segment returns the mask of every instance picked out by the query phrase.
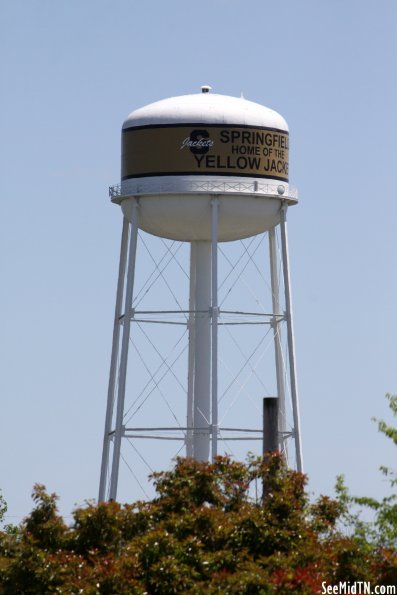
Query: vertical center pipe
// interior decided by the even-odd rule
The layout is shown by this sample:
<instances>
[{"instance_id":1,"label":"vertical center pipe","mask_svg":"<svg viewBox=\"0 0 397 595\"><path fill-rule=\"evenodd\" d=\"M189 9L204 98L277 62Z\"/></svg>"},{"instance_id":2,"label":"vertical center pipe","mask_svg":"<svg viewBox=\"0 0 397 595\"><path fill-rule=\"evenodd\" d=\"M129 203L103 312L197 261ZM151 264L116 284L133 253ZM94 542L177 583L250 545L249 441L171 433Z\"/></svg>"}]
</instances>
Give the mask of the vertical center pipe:
<instances>
[{"instance_id":1,"label":"vertical center pipe","mask_svg":"<svg viewBox=\"0 0 397 595\"><path fill-rule=\"evenodd\" d=\"M217 449L218 427L218 314L219 316L218 307L218 218L219 200L216 196L212 198L211 205L211 270L212 274L211 285L212 294L211 301L211 315L212 321L211 332L212 346L211 344L212 364L211 406L211 457L213 462L218 453Z\"/></svg>"},{"instance_id":2,"label":"vertical center pipe","mask_svg":"<svg viewBox=\"0 0 397 595\"><path fill-rule=\"evenodd\" d=\"M193 414L194 406L194 382L195 360L195 297L196 275L196 242L191 242L190 247L190 272L189 295L189 307L188 330L188 380L187 403L187 421L186 444L186 457L194 457L193 446L193 434L194 418Z\"/></svg>"},{"instance_id":3,"label":"vertical center pipe","mask_svg":"<svg viewBox=\"0 0 397 595\"><path fill-rule=\"evenodd\" d=\"M210 315L211 299L211 241L196 241L195 246L196 258L195 277L194 356L194 392L193 415L193 455L196 460L208 461L210 448L210 425L211 403L210 399L211 377L211 319Z\"/></svg>"}]
</instances>

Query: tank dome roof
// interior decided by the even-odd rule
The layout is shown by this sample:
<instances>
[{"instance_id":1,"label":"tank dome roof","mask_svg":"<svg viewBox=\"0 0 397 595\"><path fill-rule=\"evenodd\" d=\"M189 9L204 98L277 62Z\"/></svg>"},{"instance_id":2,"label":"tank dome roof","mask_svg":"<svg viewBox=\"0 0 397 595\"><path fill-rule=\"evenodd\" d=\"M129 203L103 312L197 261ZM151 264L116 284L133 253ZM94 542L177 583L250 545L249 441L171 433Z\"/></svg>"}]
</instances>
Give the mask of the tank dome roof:
<instances>
[{"instance_id":1,"label":"tank dome roof","mask_svg":"<svg viewBox=\"0 0 397 595\"><path fill-rule=\"evenodd\" d=\"M142 126L153 125L179 124L186 123L224 124L275 128L288 131L288 126L284 118L274 110L241 97L235 97L206 92L201 93L172 97L155 102L131 112L123 123L123 130Z\"/></svg>"}]
</instances>

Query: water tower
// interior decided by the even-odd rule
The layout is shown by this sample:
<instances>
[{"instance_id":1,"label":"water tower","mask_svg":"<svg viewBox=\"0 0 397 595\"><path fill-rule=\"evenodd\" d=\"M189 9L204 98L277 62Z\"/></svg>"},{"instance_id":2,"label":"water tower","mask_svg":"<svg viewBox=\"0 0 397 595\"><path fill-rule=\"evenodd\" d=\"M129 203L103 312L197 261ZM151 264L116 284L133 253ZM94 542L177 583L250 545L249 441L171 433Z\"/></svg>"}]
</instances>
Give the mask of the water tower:
<instances>
[{"instance_id":1,"label":"water tower","mask_svg":"<svg viewBox=\"0 0 397 595\"><path fill-rule=\"evenodd\" d=\"M289 185L288 161L289 139L287 122L277 112L251 101L212 93L210 87L203 86L200 93L166 99L133 111L124 122L122 130L122 152L121 183L109 189L112 201L120 205L123 213L123 225L110 372L99 495L100 501L117 496L122 439L128 434L124 419L131 326L137 315L133 305L138 229L158 237L190 243L190 272L188 314L188 378L186 400L186 426L182 429L186 455L203 461L216 456L221 429L218 417L218 326L222 311L218 304L218 244L248 238L268 231L268 248L271 276L272 306L269 322L272 326L278 406L280 412L278 433L281 446L288 435L294 441L297 470L302 470L299 414L290 287L286 216L288 207L297 203L297 193ZM285 359L287 359L293 423L290 432L285 426L285 385ZM279 328L283 323L286 328L287 355L282 354ZM280 231L281 268L277 269L275 229ZM283 278L285 310L281 312L278 275Z\"/></svg>"}]
</instances>

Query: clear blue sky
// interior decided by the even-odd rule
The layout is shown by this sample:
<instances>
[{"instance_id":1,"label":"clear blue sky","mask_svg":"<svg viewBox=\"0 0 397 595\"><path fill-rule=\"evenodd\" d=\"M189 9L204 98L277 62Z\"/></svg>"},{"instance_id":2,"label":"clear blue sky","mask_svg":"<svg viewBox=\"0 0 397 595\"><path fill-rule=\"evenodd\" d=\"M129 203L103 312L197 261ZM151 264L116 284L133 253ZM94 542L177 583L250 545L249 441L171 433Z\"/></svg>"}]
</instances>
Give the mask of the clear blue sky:
<instances>
[{"instance_id":1,"label":"clear blue sky","mask_svg":"<svg viewBox=\"0 0 397 595\"><path fill-rule=\"evenodd\" d=\"M16 522L31 509L30 491L36 481L61 495L61 511L68 515L75 504L97 496L121 223L120 209L108 202L107 187L119 180L120 125L130 111L158 99L197 91L202 84L211 84L215 92L245 97L278 110L287 119L291 132L291 182L300 189L300 204L289 213L291 261L304 454L311 490L330 494L337 473L344 473L353 493L383 496L389 487L378 471L379 464L394 464L396 452L378 432L371 416L389 418L384 393L397 391L396 235L397 101L397 6L394 0L286 0L282 2L230 0L170 1L96 0L57 2L46 0L16 0L2 2L0 24L2 74L1 141L1 352L0 486L9 505L10 520Z\"/></svg>"}]
</instances>

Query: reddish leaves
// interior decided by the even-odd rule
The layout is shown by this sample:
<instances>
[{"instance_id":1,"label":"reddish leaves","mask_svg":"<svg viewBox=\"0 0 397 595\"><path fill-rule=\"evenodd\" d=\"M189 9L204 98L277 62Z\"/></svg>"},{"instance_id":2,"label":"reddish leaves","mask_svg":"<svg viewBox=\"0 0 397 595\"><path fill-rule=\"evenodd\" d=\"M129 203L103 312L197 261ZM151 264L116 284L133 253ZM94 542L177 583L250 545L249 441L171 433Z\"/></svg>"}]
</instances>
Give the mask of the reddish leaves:
<instances>
[{"instance_id":1,"label":"reddish leaves","mask_svg":"<svg viewBox=\"0 0 397 595\"><path fill-rule=\"evenodd\" d=\"M220 456L213 465L180 458L172 471L153 474L158 496L151 502L123 506L117 503L89 505L74 512L74 525L68 529L57 512L55 495L48 495L43 486L36 486L34 492L35 508L16 533L0 533L0 594L27 593L153 594L196 593L259 593L321 593L321 583L334 584L339 580L369 580L379 584L386 580L393 584L397 570L396 552L392 549L380 548L362 534L343 535L337 528L339 520L346 511L346 502L323 497L310 505L305 489L306 477L287 468L279 454L274 454L263 460L251 460L245 465ZM253 497L264 485L264 497Z\"/></svg>"}]
</instances>

